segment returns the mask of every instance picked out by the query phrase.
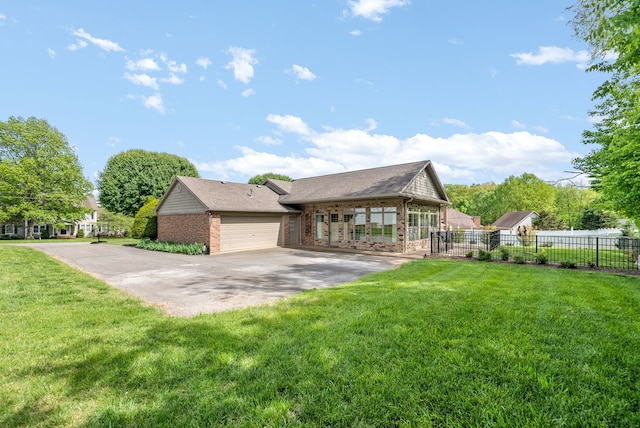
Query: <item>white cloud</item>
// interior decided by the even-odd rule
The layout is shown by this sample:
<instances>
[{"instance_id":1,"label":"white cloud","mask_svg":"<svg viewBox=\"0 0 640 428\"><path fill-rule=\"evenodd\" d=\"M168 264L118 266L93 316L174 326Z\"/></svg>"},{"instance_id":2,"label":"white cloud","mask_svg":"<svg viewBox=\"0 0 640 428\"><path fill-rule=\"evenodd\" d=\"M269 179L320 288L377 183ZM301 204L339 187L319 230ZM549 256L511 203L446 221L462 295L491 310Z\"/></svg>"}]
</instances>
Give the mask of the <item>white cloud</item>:
<instances>
[{"instance_id":1,"label":"white cloud","mask_svg":"<svg viewBox=\"0 0 640 428\"><path fill-rule=\"evenodd\" d=\"M84 41L85 40L78 39L75 44L71 44L66 48L71 51L75 51L79 49L84 48L87 46L88 46L88 42Z\"/></svg>"},{"instance_id":2,"label":"white cloud","mask_svg":"<svg viewBox=\"0 0 640 428\"><path fill-rule=\"evenodd\" d=\"M219 86L224 89L227 89L228 86L227 85L223 80L219 79L217 81L218 86Z\"/></svg>"},{"instance_id":3,"label":"white cloud","mask_svg":"<svg viewBox=\"0 0 640 428\"><path fill-rule=\"evenodd\" d=\"M227 69L233 69L235 79L247 84L250 82L254 75L254 70L253 66L259 62L253 56L256 50L237 47L230 47L227 51L227 53L231 54L233 58L225 67Z\"/></svg>"},{"instance_id":4,"label":"white cloud","mask_svg":"<svg viewBox=\"0 0 640 428\"><path fill-rule=\"evenodd\" d=\"M382 22L382 17L380 16L389 12L391 8L404 6L410 4L410 0L350 0L348 4L350 12L353 16L361 17L376 22Z\"/></svg>"},{"instance_id":5,"label":"white cloud","mask_svg":"<svg viewBox=\"0 0 640 428\"><path fill-rule=\"evenodd\" d=\"M48 50L48 54L51 59L55 59L56 55L56 51L50 48Z\"/></svg>"},{"instance_id":6,"label":"white cloud","mask_svg":"<svg viewBox=\"0 0 640 428\"><path fill-rule=\"evenodd\" d=\"M305 80L310 81L315 80L317 76L307 68L296 64L295 64L289 69L285 70L285 72L295 75L297 80Z\"/></svg>"},{"instance_id":7,"label":"white cloud","mask_svg":"<svg viewBox=\"0 0 640 428\"><path fill-rule=\"evenodd\" d=\"M262 143L266 145L280 145L282 144L282 140L277 138L274 138L270 136L260 136L255 140Z\"/></svg>"},{"instance_id":8,"label":"white cloud","mask_svg":"<svg viewBox=\"0 0 640 428\"><path fill-rule=\"evenodd\" d=\"M465 122L461 120L453 118L446 117L442 119L443 123L461 128L465 129L469 129L469 125Z\"/></svg>"},{"instance_id":9,"label":"white cloud","mask_svg":"<svg viewBox=\"0 0 640 428\"><path fill-rule=\"evenodd\" d=\"M115 52L126 51L119 44L110 40L97 38L92 36L81 28L77 30L73 30L72 34L77 37L97 46L97 47L108 52ZM75 50L74 48L70 50Z\"/></svg>"},{"instance_id":10,"label":"white cloud","mask_svg":"<svg viewBox=\"0 0 640 428\"><path fill-rule=\"evenodd\" d=\"M523 123L516 120L512 120L511 123L511 124L514 128L521 129L526 129L526 124Z\"/></svg>"},{"instance_id":11,"label":"white cloud","mask_svg":"<svg viewBox=\"0 0 640 428\"><path fill-rule=\"evenodd\" d=\"M534 126L533 128L536 132L544 134L549 132L549 129L543 126L537 125L539 126Z\"/></svg>"},{"instance_id":12,"label":"white cloud","mask_svg":"<svg viewBox=\"0 0 640 428\"><path fill-rule=\"evenodd\" d=\"M130 60L128 59L125 66L128 70L133 71L158 71L162 69L160 67L153 58L144 58L137 61Z\"/></svg>"},{"instance_id":13,"label":"white cloud","mask_svg":"<svg viewBox=\"0 0 640 428\"><path fill-rule=\"evenodd\" d=\"M255 94L255 91L251 88L249 88L245 90L240 94L244 97L248 97Z\"/></svg>"},{"instance_id":14,"label":"white cloud","mask_svg":"<svg viewBox=\"0 0 640 428\"><path fill-rule=\"evenodd\" d=\"M152 89L156 90L160 89L156 78L143 73L144 74L136 74L126 73L122 76L132 83L138 85L152 88Z\"/></svg>"},{"instance_id":15,"label":"white cloud","mask_svg":"<svg viewBox=\"0 0 640 428\"><path fill-rule=\"evenodd\" d=\"M606 116L594 114L595 115L590 115L588 118L588 122L590 122L592 124L598 124L602 122L606 117Z\"/></svg>"},{"instance_id":16,"label":"white cloud","mask_svg":"<svg viewBox=\"0 0 640 428\"><path fill-rule=\"evenodd\" d=\"M122 140L118 137L109 137L107 141L107 143L111 148L115 148L120 142Z\"/></svg>"},{"instance_id":17,"label":"white cloud","mask_svg":"<svg viewBox=\"0 0 640 428\"><path fill-rule=\"evenodd\" d=\"M492 78L498 77L497 76L500 71L494 68L489 68L489 73Z\"/></svg>"},{"instance_id":18,"label":"white cloud","mask_svg":"<svg viewBox=\"0 0 640 428\"><path fill-rule=\"evenodd\" d=\"M210 64L211 66L211 61L209 58L203 57L201 57L196 60L196 64L201 67L205 69L207 69Z\"/></svg>"},{"instance_id":19,"label":"white cloud","mask_svg":"<svg viewBox=\"0 0 640 428\"><path fill-rule=\"evenodd\" d=\"M160 60L164 63L168 70L173 73L185 73L187 72L187 68L186 64L179 64L175 61L171 60L169 60L166 54L163 53L159 55Z\"/></svg>"},{"instance_id":20,"label":"white cloud","mask_svg":"<svg viewBox=\"0 0 640 428\"><path fill-rule=\"evenodd\" d=\"M462 43L462 41L456 38L450 38L449 40L448 38L448 43L455 45L463 44Z\"/></svg>"},{"instance_id":21,"label":"white cloud","mask_svg":"<svg viewBox=\"0 0 640 428\"><path fill-rule=\"evenodd\" d=\"M349 34L353 36L357 36L356 37L361 35L361 31L357 29L356 30L352 30Z\"/></svg>"},{"instance_id":22,"label":"white cloud","mask_svg":"<svg viewBox=\"0 0 640 428\"><path fill-rule=\"evenodd\" d=\"M165 112L163 101L160 94L158 93L148 97L137 95L127 95L127 99L138 100L147 108L153 109L157 111L162 114L166 113Z\"/></svg>"},{"instance_id":23,"label":"white cloud","mask_svg":"<svg viewBox=\"0 0 640 428\"><path fill-rule=\"evenodd\" d=\"M584 68L591 58L589 52L585 50L575 51L569 48L562 48L555 46L543 46L539 48L537 53L514 53L509 56L516 58L516 63L519 65L532 65L537 66L552 63L556 64L568 62L575 62L579 68Z\"/></svg>"},{"instance_id":24,"label":"white cloud","mask_svg":"<svg viewBox=\"0 0 640 428\"><path fill-rule=\"evenodd\" d=\"M370 132L376 130L378 126L377 122L372 118L367 118L366 121L367 125L366 132Z\"/></svg>"},{"instance_id":25,"label":"white cloud","mask_svg":"<svg viewBox=\"0 0 640 428\"><path fill-rule=\"evenodd\" d=\"M300 118L296 116L290 115L279 115L269 114L266 119L267 121L276 125L278 129L278 132L287 133L292 133L301 135L306 136L311 134L312 132L306 123Z\"/></svg>"},{"instance_id":26,"label":"white cloud","mask_svg":"<svg viewBox=\"0 0 640 428\"><path fill-rule=\"evenodd\" d=\"M6 15L2 14L0 14L0 26L4 26L6 21Z\"/></svg>"},{"instance_id":27,"label":"white cloud","mask_svg":"<svg viewBox=\"0 0 640 428\"><path fill-rule=\"evenodd\" d=\"M491 181L499 182L509 175L520 175L525 172L533 173L542 179L555 179L565 169L570 168L571 160L579 155L569 152L556 140L522 131L511 133L492 132L455 134L445 138L437 138L424 134L418 134L408 138L399 138L391 135L373 134L369 130L324 128L319 131L311 129L300 117L289 115L278 115L270 114L266 120L276 126L275 135L289 134L307 145L303 152L284 155L260 152L248 147L235 147L240 153L240 157L220 162L196 164L200 170L227 176L239 175L253 176L256 170L271 170L296 178L428 159L433 160L439 175L444 183L460 181L469 183Z\"/></svg>"},{"instance_id":28,"label":"white cloud","mask_svg":"<svg viewBox=\"0 0 640 428\"><path fill-rule=\"evenodd\" d=\"M166 78L161 78L160 81L164 83L167 83L177 85L184 83L184 79L180 78L180 77L173 73L170 73L168 77Z\"/></svg>"}]
</instances>

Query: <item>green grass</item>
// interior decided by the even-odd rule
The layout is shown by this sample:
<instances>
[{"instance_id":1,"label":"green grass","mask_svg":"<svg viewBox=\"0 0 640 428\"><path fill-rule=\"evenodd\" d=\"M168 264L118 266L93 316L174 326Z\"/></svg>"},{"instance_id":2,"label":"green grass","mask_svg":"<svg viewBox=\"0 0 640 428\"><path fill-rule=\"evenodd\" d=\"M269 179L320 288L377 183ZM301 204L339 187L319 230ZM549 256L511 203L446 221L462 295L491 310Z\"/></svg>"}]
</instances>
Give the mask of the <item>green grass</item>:
<instances>
[{"instance_id":1,"label":"green grass","mask_svg":"<svg viewBox=\"0 0 640 428\"><path fill-rule=\"evenodd\" d=\"M619 250L600 249L597 254L595 249L576 249L564 248L544 247L540 246L537 253L544 252L548 257L548 262L552 264L559 264L563 262L573 262L580 266L595 267L597 262L597 267L617 269L638 269L635 258L625 251ZM536 263L536 254L535 247L509 246L502 247L508 249L511 258L518 255L523 257L526 261ZM494 255L494 259L500 259L500 248L492 251Z\"/></svg>"},{"instance_id":2,"label":"green grass","mask_svg":"<svg viewBox=\"0 0 640 428\"><path fill-rule=\"evenodd\" d=\"M306 292L273 305L187 319L168 317L128 296L37 251L23 247L0 246L0 426L385 426L639 426L640 414L640 278L627 276L509 264L423 259L339 287Z\"/></svg>"},{"instance_id":3,"label":"green grass","mask_svg":"<svg viewBox=\"0 0 640 428\"><path fill-rule=\"evenodd\" d=\"M45 244L68 243L98 242L98 237L85 237L83 238L71 238L49 239L36 239L28 240L24 239L16 240L0 240L0 245L5 244ZM101 237L99 242L104 242L112 245L133 246L140 242L140 239L126 238L108 238Z\"/></svg>"}]
</instances>

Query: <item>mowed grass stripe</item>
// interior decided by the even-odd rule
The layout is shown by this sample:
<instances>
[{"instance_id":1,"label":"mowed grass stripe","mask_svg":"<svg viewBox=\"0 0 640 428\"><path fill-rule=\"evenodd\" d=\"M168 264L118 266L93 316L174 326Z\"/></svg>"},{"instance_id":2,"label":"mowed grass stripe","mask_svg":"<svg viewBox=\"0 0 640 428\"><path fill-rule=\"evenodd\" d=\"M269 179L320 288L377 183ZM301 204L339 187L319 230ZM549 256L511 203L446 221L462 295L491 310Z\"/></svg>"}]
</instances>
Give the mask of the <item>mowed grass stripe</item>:
<instances>
[{"instance_id":1,"label":"mowed grass stripe","mask_svg":"<svg viewBox=\"0 0 640 428\"><path fill-rule=\"evenodd\" d=\"M7 380L0 385L0 425L5 426L330 426L615 426L640 424L640 279L635 277L529 266L445 260L420 260L334 288L307 292L271 305L185 319L171 318L89 276L29 248L2 246L0 250L0 378Z\"/></svg>"}]
</instances>

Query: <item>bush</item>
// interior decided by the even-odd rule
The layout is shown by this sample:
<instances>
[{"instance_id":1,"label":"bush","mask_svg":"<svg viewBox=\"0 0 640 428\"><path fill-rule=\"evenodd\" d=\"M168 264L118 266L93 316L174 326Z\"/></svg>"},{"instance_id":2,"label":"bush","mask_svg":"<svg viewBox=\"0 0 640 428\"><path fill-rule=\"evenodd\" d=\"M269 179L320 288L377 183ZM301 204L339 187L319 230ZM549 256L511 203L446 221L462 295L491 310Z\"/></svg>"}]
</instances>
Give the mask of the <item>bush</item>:
<instances>
[{"instance_id":1,"label":"bush","mask_svg":"<svg viewBox=\"0 0 640 428\"><path fill-rule=\"evenodd\" d=\"M85 233L83 229L79 229L76 233L76 237L79 238L83 238L85 235Z\"/></svg>"},{"instance_id":2,"label":"bush","mask_svg":"<svg viewBox=\"0 0 640 428\"><path fill-rule=\"evenodd\" d=\"M465 239L465 232L463 231L457 230L453 232L453 242L456 243L463 243Z\"/></svg>"},{"instance_id":3,"label":"bush","mask_svg":"<svg viewBox=\"0 0 640 428\"><path fill-rule=\"evenodd\" d=\"M561 268L571 269L575 269L577 266L577 264L575 262L571 261L563 261L559 263Z\"/></svg>"},{"instance_id":4,"label":"bush","mask_svg":"<svg viewBox=\"0 0 640 428\"><path fill-rule=\"evenodd\" d=\"M148 239L144 239L137 244L136 247L147 250L192 255L199 255L204 253L203 249L204 245L198 243L188 244L184 244L169 242L161 242Z\"/></svg>"},{"instance_id":5,"label":"bush","mask_svg":"<svg viewBox=\"0 0 640 428\"><path fill-rule=\"evenodd\" d=\"M538 264L544 265L548 263L549 259L549 258L546 252L544 251L540 251L542 252L538 252L535 256L537 265Z\"/></svg>"},{"instance_id":6,"label":"bush","mask_svg":"<svg viewBox=\"0 0 640 428\"><path fill-rule=\"evenodd\" d=\"M491 252L480 249L478 251L478 258L480 261L484 261L489 262L492 260L492 256Z\"/></svg>"},{"instance_id":7,"label":"bush","mask_svg":"<svg viewBox=\"0 0 640 428\"><path fill-rule=\"evenodd\" d=\"M157 216L154 211L158 204L159 200L151 196L147 198L147 202L140 208L134 219L134 222L132 228L132 237L138 239L142 238L157 239Z\"/></svg>"},{"instance_id":8,"label":"bush","mask_svg":"<svg viewBox=\"0 0 640 428\"><path fill-rule=\"evenodd\" d=\"M548 242L544 242L540 244L540 247L545 247L549 248L553 246L553 242L547 241Z\"/></svg>"},{"instance_id":9,"label":"bush","mask_svg":"<svg viewBox=\"0 0 640 428\"><path fill-rule=\"evenodd\" d=\"M509 249L505 247L501 247L500 250L500 256L502 261L508 261L510 257L510 253Z\"/></svg>"},{"instance_id":10,"label":"bush","mask_svg":"<svg viewBox=\"0 0 640 428\"><path fill-rule=\"evenodd\" d=\"M525 258L521 255L517 255L513 257L514 262L517 264L525 264Z\"/></svg>"},{"instance_id":11,"label":"bush","mask_svg":"<svg viewBox=\"0 0 640 428\"><path fill-rule=\"evenodd\" d=\"M47 228L46 228L42 230L41 231L40 235L41 239L49 239L50 235L49 236L49 232Z\"/></svg>"},{"instance_id":12,"label":"bush","mask_svg":"<svg viewBox=\"0 0 640 428\"><path fill-rule=\"evenodd\" d=\"M470 258L472 258L474 254L474 251L472 250L470 250L465 253L465 257Z\"/></svg>"}]
</instances>

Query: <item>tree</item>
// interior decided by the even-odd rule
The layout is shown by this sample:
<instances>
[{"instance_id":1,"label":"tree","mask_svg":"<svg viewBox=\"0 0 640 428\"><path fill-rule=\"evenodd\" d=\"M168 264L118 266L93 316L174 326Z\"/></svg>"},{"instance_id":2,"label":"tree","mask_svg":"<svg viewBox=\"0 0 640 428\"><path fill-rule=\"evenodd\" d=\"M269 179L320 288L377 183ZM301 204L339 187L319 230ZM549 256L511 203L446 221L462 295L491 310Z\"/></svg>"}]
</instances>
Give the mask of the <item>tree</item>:
<instances>
[{"instance_id":1,"label":"tree","mask_svg":"<svg viewBox=\"0 0 640 428\"><path fill-rule=\"evenodd\" d=\"M260 174L253 177L248 180L248 184L256 184L260 185L264 183L268 179L272 179L291 182L293 179L285 175L278 174L269 172L269 173Z\"/></svg>"},{"instance_id":2,"label":"tree","mask_svg":"<svg viewBox=\"0 0 640 428\"><path fill-rule=\"evenodd\" d=\"M119 213L129 216L134 216L150 195L160 199L176 175L192 177L200 177L194 165L185 158L170 154L144 151L145 150L134 149L117 154L109 158L103 171L98 174L97 186L101 205L112 212Z\"/></svg>"},{"instance_id":3,"label":"tree","mask_svg":"<svg viewBox=\"0 0 640 428\"><path fill-rule=\"evenodd\" d=\"M570 8L575 14L572 24L577 36L589 43L592 48L593 63L587 70L607 72L610 77L595 90L593 98L597 103L591 115L600 119L595 125L595 129L583 132L583 143L600 146L587 155L574 160L574 166L592 177L592 187L601 193L614 209L632 218L640 218L640 177L637 172L640 168L640 3L636 0L581 0Z\"/></svg>"},{"instance_id":4,"label":"tree","mask_svg":"<svg viewBox=\"0 0 640 428\"><path fill-rule=\"evenodd\" d=\"M64 135L45 120L32 117L25 119L21 117L10 117L7 122L0 122L0 221L10 220L27 222L27 238L32 239L34 224L57 223L64 220L73 221L81 219L88 210L82 203L92 189L92 184L82 175L82 168L75 152Z\"/></svg>"},{"instance_id":5,"label":"tree","mask_svg":"<svg viewBox=\"0 0 640 428\"><path fill-rule=\"evenodd\" d=\"M157 216L154 211L158 204L159 200L151 196L147 198L146 203L140 208L135 217L132 229L132 238L144 238L157 239Z\"/></svg>"},{"instance_id":6,"label":"tree","mask_svg":"<svg viewBox=\"0 0 640 428\"><path fill-rule=\"evenodd\" d=\"M104 208L99 208L98 213L98 217L100 225L106 225L108 232L119 233L123 233L130 234L133 226L134 218L117 213L113 213L109 211Z\"/></svg>"},{"instance_id":7,"label":"tree","mask_svg":"<svg viewBox=\"0 0 640 428\"><path fill-rule=\"evenodd\" d=\"M560 230L564 229L564 223L558 218L554 212L550 211L543 210L538 213L538 215L533 222L533 226L538 230Z\"/></svg>"},{"instance_id":8,"label":"tree","mask_svg":"<svg viewBox=\"0 0 640 428\"><path fill-rule=\"evenodd\" d=\"M614 214L603 211L602 209L586 208L582 214L580 222L581 222L580 229L587 230L595 230L605 228L613 228L617 226L618 220Z\"/></svg>"}]
</instances>

